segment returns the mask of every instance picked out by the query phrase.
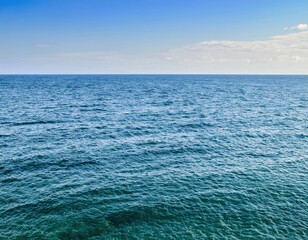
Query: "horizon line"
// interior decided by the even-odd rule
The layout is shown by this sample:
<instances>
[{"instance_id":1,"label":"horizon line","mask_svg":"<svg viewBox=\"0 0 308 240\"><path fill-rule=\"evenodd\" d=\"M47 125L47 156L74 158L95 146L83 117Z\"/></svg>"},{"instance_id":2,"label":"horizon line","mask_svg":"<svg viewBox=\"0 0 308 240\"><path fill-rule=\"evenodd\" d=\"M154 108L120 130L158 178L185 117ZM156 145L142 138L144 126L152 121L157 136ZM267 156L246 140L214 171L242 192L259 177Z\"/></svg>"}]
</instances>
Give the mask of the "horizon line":
<instances>
[{"instance_id":1,"label":"horizon line","mask_svg":"<svg viewBox=\"0 0 308 240\"><path fill-rule=\"evenodd\" d=\"M11 76L16 75L232 75L239 75L248 76L250 75L255 76L255 75L264 76L308 76L308 73L301 74L299 73L0 73L0 76L11 75Z\"/></svg>"}]
</instances>

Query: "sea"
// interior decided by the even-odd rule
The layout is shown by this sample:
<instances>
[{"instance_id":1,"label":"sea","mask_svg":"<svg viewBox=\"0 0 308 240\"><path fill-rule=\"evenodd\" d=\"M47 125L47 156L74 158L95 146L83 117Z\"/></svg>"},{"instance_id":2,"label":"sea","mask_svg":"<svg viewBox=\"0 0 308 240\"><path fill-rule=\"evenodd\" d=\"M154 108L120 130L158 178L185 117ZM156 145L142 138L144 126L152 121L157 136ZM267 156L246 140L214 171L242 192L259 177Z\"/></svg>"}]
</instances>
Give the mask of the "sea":
<instances>
[{"instance_id":1,"label":"sea","mask_svg":"<svg viewBox=\"0 0 308 240\"><path fill-rule=\"evenodd\" d=\"M308 239L308 76L291 75L64 75L0 75L0 240L45 240L153 239L157 240L174 239L208 239L245 240L262 239L297 240Z\"/></svg>"}]
</instances>

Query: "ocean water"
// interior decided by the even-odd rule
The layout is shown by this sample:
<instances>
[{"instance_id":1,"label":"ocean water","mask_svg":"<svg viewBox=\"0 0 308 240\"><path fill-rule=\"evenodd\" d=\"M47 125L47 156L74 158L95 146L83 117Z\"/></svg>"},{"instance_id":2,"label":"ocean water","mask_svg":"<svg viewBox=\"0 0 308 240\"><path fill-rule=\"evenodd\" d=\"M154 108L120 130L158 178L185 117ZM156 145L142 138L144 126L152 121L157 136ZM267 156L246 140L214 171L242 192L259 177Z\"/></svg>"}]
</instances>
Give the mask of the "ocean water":
<instances>
[{"instance_id":1,"label":"ocean water","mask_svg":"<svg viewBox=\"0 0 308 240\"><path fill-rule=\"evenodd\" d=\"M296 76L150 75L104 75L20 76L0 76L0 239L61 239L226 239L308 239L308 120L308 76Z\"/></svg>"}]
</instances>

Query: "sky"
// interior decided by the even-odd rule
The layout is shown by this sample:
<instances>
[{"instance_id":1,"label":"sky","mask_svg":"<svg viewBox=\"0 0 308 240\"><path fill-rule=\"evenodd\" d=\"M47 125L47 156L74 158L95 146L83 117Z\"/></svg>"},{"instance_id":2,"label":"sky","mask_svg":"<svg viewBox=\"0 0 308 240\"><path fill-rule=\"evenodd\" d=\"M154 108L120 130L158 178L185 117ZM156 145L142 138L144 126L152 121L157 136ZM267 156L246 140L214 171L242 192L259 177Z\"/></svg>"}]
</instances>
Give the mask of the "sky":
<instances>
[{"instance_id":1,"label":"sky","mask_svg":"<svg viewBox=\"0 0 308 240\"><path fill-rule=\"evenodd\" d=\"M162 74L308 74L308 0L302 0L111 0L0 0L0 74Z\"/></svg>"}]
</instances>

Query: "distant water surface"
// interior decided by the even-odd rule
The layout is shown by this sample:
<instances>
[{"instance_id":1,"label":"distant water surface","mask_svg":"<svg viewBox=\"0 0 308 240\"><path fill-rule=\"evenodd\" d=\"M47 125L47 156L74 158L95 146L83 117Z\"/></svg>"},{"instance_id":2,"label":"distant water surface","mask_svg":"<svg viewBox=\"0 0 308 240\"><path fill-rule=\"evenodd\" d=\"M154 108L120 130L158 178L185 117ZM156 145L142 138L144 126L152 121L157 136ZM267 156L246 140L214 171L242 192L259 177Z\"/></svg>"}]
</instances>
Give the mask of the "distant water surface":
<instances>
[{"instance_id":1,"label":"distant water surface","mask_svg":"<svg viewBox=\"0 0 308 240\"><path fill-rule=\"evenodd\" d=\"M154 75L107 75L21 76L0 76L0 239L54 239L161 239L308 239L308 131L308 76L292 76Z\"/></svg>"}]
</instances>

